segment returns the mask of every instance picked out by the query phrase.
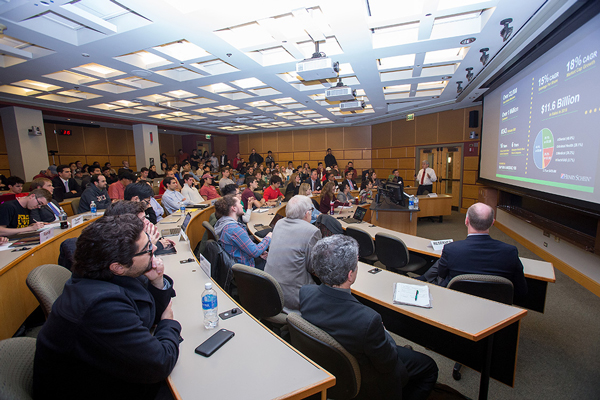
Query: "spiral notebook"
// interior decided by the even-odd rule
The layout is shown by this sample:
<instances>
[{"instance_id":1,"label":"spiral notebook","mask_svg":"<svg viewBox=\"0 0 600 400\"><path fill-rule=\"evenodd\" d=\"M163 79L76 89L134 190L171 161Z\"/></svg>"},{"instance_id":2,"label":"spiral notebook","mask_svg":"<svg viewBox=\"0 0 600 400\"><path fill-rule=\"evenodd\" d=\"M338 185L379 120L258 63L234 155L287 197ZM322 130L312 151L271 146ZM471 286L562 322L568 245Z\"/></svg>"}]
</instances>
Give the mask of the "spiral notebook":
<instances>
[{"instance_id":1,"label":"spiral notebook","mask_svg":"<svg viewBox=\"0 0 600 400\"><path fill-rule=\"evenodd\" d=\"M428 285L418 285L399 283L394 283L393 304L398 304L414 306L425 308L432 308L431 299Z\"/></svg>"}]
</instances>

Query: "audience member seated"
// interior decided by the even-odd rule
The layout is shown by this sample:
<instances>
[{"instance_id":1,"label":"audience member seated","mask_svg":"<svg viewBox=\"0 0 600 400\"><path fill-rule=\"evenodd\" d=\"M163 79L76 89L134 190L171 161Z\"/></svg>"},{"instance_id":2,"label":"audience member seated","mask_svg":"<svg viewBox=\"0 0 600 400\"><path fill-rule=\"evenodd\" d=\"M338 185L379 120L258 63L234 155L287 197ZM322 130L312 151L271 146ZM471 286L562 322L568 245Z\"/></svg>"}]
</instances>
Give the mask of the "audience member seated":
<instances>
[{"instance_id":1,"label":"audience member seated","mask_svg":"<svg viewBox=\"0 0 600 400\"><path fill-rule=\"evenodd\" d=\"M349 161L346 168L344 172L344 176L348 176L347 175L348 172L352 172L351 179L353 180L357 179L358 175L357 171L353 166L353 162L351 161Z\"/></svg>"},{"instance_id":2,"label":"audience member seated","mask_svg":"<svg viewBox=\"0 0 600 400\"><path fill-rule=\"evenodd\" d=\"M162 260L153 257L154 247L139 218L132 215L104 216L86 227L79 236L74 256L73 275L66 283L62 294L54 303L53 310L37 337L33 377L33 398L74 399L84 398L93 399L154 399L164 381L170 374L178 359L181 326L173 317L170 299L174 296L173 281L165 275Z\"/></svg>"},{"instance_id":3,"label":"audience member seated","mask_svg":"<svg viewBox=\"0 0 600 400\"><path fill-rule=\"evenodd\" d=\"M94 200L97 210L102 210L107 208L111 203L111 199L108 194L106 177L101 174L96 174L91 176L90 180L90 184L86 190L82 193L77 212L78 214L88 212L90 211L91 202Z\"/></svg>"},{"instance_id":4,"label":"audience member seated","mask_svg":"<svg viewBox=\"0 0 600 400\"><path fill-rule=\"evenodd\" d=\"M239 188L236 184L227 184L223 189L222 193L221 193L223 197L229 195L234 195L241 200L242 194ZM250 221L252 212L252 208L248 208L247 210L244 206L242 202L242 206L244 214L238 218L238 222L240 222L245 225Z\"/></svg>"},{"instance_id":5,"label":"audience member seated","mask_svg":"<svg viewBox=\"0 0 600 400\"><path fill-rule=\"evenodd\" d=\"M39 188L30 192L28 196L18 198L14 200L8 201L0 205L0 236L9 236L22 233L33 232L43 227L44 223L40 221L35 221L30 218L30 214L31 210L37 209L42 207L52 200L52 196L50 192L44 189Z\"/></svg>"},{"instance_id":6,"label":"audience member seated","mask_svg":"<svg viewBox=\"0 0 600 400\"><path fill-rule=\"evenodd\" d=\"M147 183L143 182L137 182L127 186L124 193L124 201L140 202L144 207L144 212L145 216L152 224L156 224L158 220L157 216L151 202L153 198L153 190L151 186Z\"/></svg>"},{"instance_id":7,"label":"audience member seated","mask_svg":"<svg viewBox=\"0 0 600 400\"><path fill-rule=\"evenodd\" d=\"M283 199L284 197L279 188L281 185L282 181L280 177L276 175L273 175L270 180L270 186L265 189L263 193L263 198L264 202L270 205L275 205L279 201Z\"/></svg>"},{"instance_id":8,"label":"audience member seated","mask_svg":"<svg viewBox=\"0 0 600 400\"><path fill-rule=\"evenodd\" d=\"M342 204L338 201L336 199L334 192L334 186L331 182L327 182L323 188L321 195L321 201L319 207L319 211L322 213L330 213L331 202L334 202L334 208Z\"/></svg>"},{"instance_id":9,"label":"audience member seated","mask_svg":"<svg viewBox=\"0 0 600 400\"><path fill-rule=\"evenodd\" d=\"M238 218L244 214L244 212L239 198L233 195L229 195L219 199L215 203L215 209L217 218L217 222L214 227L215 231L224 250L232 256L236 262L252 267L263 269L267 255L267 250L270 244L272 234L270 231L259 244L255 244L250 237L244 224L238 222Z\"/></svg>"},{"instance_id":10,"label":"audience member seated","mask_svg":"<svg viewBox=\"0 0 600 400\"><path fill-rule=\"evenodd\" d=\"M243 192L241 198L242 203L243 207L247 210L251 210L255 208L259 208L263 206L265 202L264 198L260 200L260 201L256 199L254 191L257 189L258 183L256 176L251 176L246 179L246 183L247 187Z\"/></svg>"},{"instance_id":11,"label":"audience member seated","mask_svg":"<svg viewBox=\"0 0 600 400\"><path fill-rule=\"evenodd\" d=\"M52 179L53 184L54 188L53 196L59 203L63 201L67 198L72 198L81 196L81 189L75 180L71 176L71 169L66 165L59 165L57 168L58 175Z\"/></svg>"},{"instance_id":12,"label":"audience member seated","mask_svg":"<svg viewBox=\"0 0 600 400\"><path fill-rule=\"evenodd\" d=\"M126 186L136 181L135 175L131 172L124 170L120 170L118 181L110 185L108 189L108 193L111 200L124 200L124 193Z\"/></svg>"},{"instance_id":13,"label":"audience member seated","mask_svg":"<svg viewBox=\"0 0 600 400\"><path fill-rule=\"evenodd\" d=\"M363 198L368 199L372 199L373 197L373 191L372 193L373 184L371 178L369 178L366 180L361 182L361 189L359 193L359 197L362 201Z\"/></svg>"},{"instance_id":14,"label":"audience member seated","mask_svg":"<svg viewBox=\"0 0 600 400\"><path fill-rule=\"evenodd\" d=\"M173 177L166 177L163 181L164 186L167 188L161 199L162 205L168 213L172 213L179 210L181 204L185 206L194 204L190 200L185 198L178 190L178 185L177 180Z\"/></svg>"},{"instance_id":15,"label":"audience member seated","mask_svg":"<svg viewBox=\"0 0 600 400\"><path fill-rule=\"evenodd\" d=\"M301 184L300 175L297 173L292 173L289 179L289 182L286 188L285 194L285 198L287 199L299 194L299 189Z\"/></svg>"},{"instance_id":16,"label":"audience member seated","mask_svg":"<svg viewBox=\"0 0 600 400\"><path fill-rule=\"evenodd\" d=\"M304 182L309 184L311 188L311 192L314 194L318 194L322 191L322 186L321 182L318 177L318 170L313 168L310 173L310 177Z\"/></svg>"},{"instance_id":17,"label":"audience member seated","mask_svg":"<svg viewBox=\"0 0 600 400\"><path fill-rule=\"evenodd\" d=\"M181 193L185 199L190 200L191 204L198 204L204 201L197 188L196 187L196 181L193 175L189 174L185 174L183 178L184 182L183 188L181 189Z\"/></svg>"},{"instance_id":18,"label":"audience member seated","mask_svg":"<svg viewBox=\"0 0 600 400\"><path fill-rule=\"evenodd\" d=\"M61 211L60 206L56 200L52 199L45 206L31 210L30 215L31 220L42 222L54 222L59 220ZM46 190L52 194L54 189L51 179L46 178L35 178L30 185L30 191L40 188Z\"/></svg>"},{"instance_id":19,"label":"audience member seated","mask_svg":"<svg viewBox=\"0 0 600 400\"><path fill-rule=\"evenodd\" d=\"M199 192L201 196L207 200L211 200L220 197L216 190L216 188L212 185L213 179L212 175L209 173L205 173L202 177L203 181L202 182L202 186Z\"/></svg>"},{"instance_id":20,"label":"audience member seated","mask_svg":"<svg viewBox=\"0 0 600 400\"><path fill-rule=\"evenodd\" d=\"M129 163L127 160L123 160L122 163L122 167L118 169L117 175L119 175L120 176L122 172L126 172L133 173L134 171L129 167Z\"/></svg>"},{"instance_id":21,"label":"audience member seated","mask_svg":"<svg viewBox=\"0 0 600 400\"><path fill-rule=\"evenodd\" d=\"M19 195L22 193L24 184L24 180L17 176L11 176L7 178L8 193L11 193L17 195L16 197L20 197Z\"/></svg>"},{"instance_id":22,"label":"audience member seated","mask_svg":"<svg viewBox=\"0 0 600 400\"><path fill-rule=\"evenodd\" d=\"M264 191L264 190L268 185L266 181L264 179L263 172L259 169L257 170L255 170L254 175L256 177L257 181L257 188L256 190L260 191Z\"/></svg>"},{"instance_id":23,"label":"audience member seated","mask_svg":"<svg viewBox=\"0 0 600 400\"><path fill-rule=\"evenodd\" d=\"M158 177L158 174L156 169L156 165L151 165L149 169L148 175L148 179L150 179L152 180Z\"/></svg>"},{"instance_id":24,"label":"audience member seated","mask_svg":"<svg viewBox=\"0 0 600 400\"><path fill-rule=\"evenodd\" d=\"M353 178L353 171L355 172L355 170L348 170L350 171L346 171L345 176L345 180L342 182L346 182L350 187L350 190L358 190L358 187L356 183Z\"/></svg>"},{"instance_id":25,"label":"audience member seated","mask_svg":"<svg viewBox=\"0 0 600 400\"><path fill-rule=\"evenodd\" d=\"M40 178L47 178L52 180L57 174L57 167L54 165L50 165L45 171L41 171L39 175L34 176L33 179Z\"/></svg>"},{"instance_id":26,"label":"audience member seated","mask_svg":"<svg viewBox=\"0 0 600 400\"><path fill-rule=\"evenodd\" d=\"M310 257L310 267L321 281L321 285L305 285L300 290L300 311L303 318L331 335L340 345L357 359L361 375L361 384L358 398L420 400L427 399L437 380L438 370L436 363L428 356L405 347L398 346L383 325L381 316L374 310L360 303L351 293L351 285L357 280L358 244L352 237L341 235L334 235L322 239L313 247Z\"/></svg>"},{"instance_id":27,"label":"audience member seated","mask_svg":"<svg viewBox=\"0 0 600 400\"><path fill-rule=\"evenodd\" d=\"M192 167L190 162L189 161L185 161L182 165L181 168L181 172L180 176L184 177L186 174L190 174L196 181L200 181L200 178L192 171Z\"/></svg>"},{"instance_id":28,"label":"audience member seated","mask_svg":"<svg viewBox=\"0 0 600 400\"><path fill-rule=\"evenodd\" d=\"M226 167L222 169L222 176L220 180L219 181L219 187L222 192L223 187L229 184L233 184L235 183L231 178L231 171L229 167Z\"/></svg>"},{"instance_id":29,"label":"audience member seated","mask_svg":"<svg viewBox=\"0 0 600 400\"><path fill-rule=\"evenodd\" d=\"M516 247L491 238L489 234L489 230L495 221L493 208L483 203L475 203L469 207L465 220L468 235L465 240L449 243L444 246L440 259L424 274L419 279L440 285L445 287L456 276L466 274L474 274L495 275L505 277L513 283L515 296L524 296L527 292L527 283L524 276L523 266L518 255L518 251Z\"/></svg>"},{"instance_id":30,"label":"audience member seated","mask_svg":"<svg viewBox=\"0 0 600 400\"><path fill-rule=\"evenodd\" d=\"M138 180L148 180L149 173L149 169L146 167L142 167L140 171L140 175L138 176Z\"/></svg>"},{"instance_id":31,"label":"audience member seated","mask_svg":"<svg viewBox=\"0 0 600 400\"><path fill-rule=\"evenodd\" d=\"M310 251L321 237L321 231L310 223L313 207L312 203L308 197L298 195L291 198L286 207L286 217L278 221L274 228L269 252L265 268L265 272L269 273L281 286L284 297L284 308L286 312L299 311L299 292L301 287L308 284L314 284L309 266Z\"/></svg>"},{"instance_id":32,"label":"audience member seated","mask_svg":"<svg viewBox=\"0 0 600 400\"><path fill-rule=\"evenodd\" d=\"M160 181L159 188L159 194L162 195L166 190L163 183L164 181L164 179ZM175 177L175 173L172 169L169 168L166 170L165 177Z\"/></svg>"},{"instance_id":33,"label":"audience member seated","mask_svg":"<svg viewBox=\"0 0 600 400\"><path fill-rule=\"evenodd\" d=\"M391 182L395 183L399 183L403 184L403 178L399 176L399 171L398 169L394 169L392 172L392 175Z\"/></svg>"},{"instance_id":34,"label":"audience member seated","mask_svg":"<svg viewBox=\"0 0 600 400\"><path fill-rule=\"evenodd\" d=\"M89 174L85 174L83 178L82 177L81 190L85 191L90 184L91 178L94 175L100 175L101 173L101 168L98 166L93 165L89 167L88 168ZM108 182L107 185L108 187Z\"/></svg>"},{"instance_id":35,"label":"audience member seated","mask_svg":"<svg viewBox=\"0 0 600 400\"><path fill-rule=\"evenodd\" d=\"M110 185L118 181L118 177L117 176L112 174L111 171L110 167L106 166L101 168L102 173L105 177L107 181L107 184Z\"/></svg>"},{"instance_id":36,"label":"audience member seated","mask_svg":"<svg viewBox=\"0 0 600 400\"><path fill-rule=\"evenodd\" d=\"M353 202L354 202L355 198L351 195L350 191L350 187L347 181L343 181L340 187L339 193L337 195L337 200L342 203L350 205L349 204Z\"/></svg>"}]
</instances>

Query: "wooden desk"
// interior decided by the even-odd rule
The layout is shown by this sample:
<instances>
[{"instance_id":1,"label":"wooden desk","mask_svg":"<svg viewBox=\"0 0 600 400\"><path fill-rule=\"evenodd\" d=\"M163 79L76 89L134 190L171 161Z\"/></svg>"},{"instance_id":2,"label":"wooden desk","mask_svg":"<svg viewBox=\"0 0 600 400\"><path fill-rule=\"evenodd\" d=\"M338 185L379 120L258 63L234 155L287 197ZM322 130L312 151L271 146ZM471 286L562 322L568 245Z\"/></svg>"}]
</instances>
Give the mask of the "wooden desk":
<instances>
[{"instance_id":1,"label":"wooden desk","mask_svg":"<svg viewBox=\"0 0 600 400\"><path fill-rule=\"evenodd\" d=\"M515 304L534 311L544 312L547 289L548 283L554 283L556 279L552 263L520 257L522 263L524 268L524 273L528 286L528 293L526 297L521 299L517 299ZM432 248L429 239L416 236L376 226L372 228L369 223L353 224L348 224L340 220L341 225L344 229L348 226L356 227L369 233L374 240L375 235L380 232L389 234L402 240L410 251L432 257L439 258L441 255L441 251L437 251ZM339 216L347 217L353 215L354 209L349 209L342 212Z\"/></svg>"},{"instance_id":2,"label":"wooden desk","mask_svg":"<svg viewBox=\"0 0 600 400\"><path fill-rule=\"evenodd\" d=\"M176 242L178 254L163 256L165 271L173 279L178 296L173 299L174 316L183 326L179 359L168 380L176 399L197 399L201 393L202 397L218 399L261 399L282 398L300 399L320 392L325 399L326 389L335 385L335 378L278 337L247 313L225 320L219 320L219 327L235 332L235 336L208 359L194 353L194 349L216 331L204 329L201 302L201 295L205 282L212 281L196 263L179 264L180 259L195 258L190 249L203 233L198 227L214 210L210 208L195 212L186 231L191 242ZM219 313L239 306L213 282L218 297ZM164 219L157 225L159 229L174 226L171 222L178 219L179 215L175 214Z\"/></svg>"},{"instance_id":3,"label":"wooden desk","mask_svg":"<svg viewBox=\"0 0 600 400\"><path fill-rule=\"evenodd\" d=\"M381 314L386 329L460 363L481 372L479 399L486 399L488 390L490 377L510 386L514 386L520 325L521 319L528 314L525 310L429 284L432 301L432 309L397 305L392 303L394 283L399 282L418 284L426 283L384 270L376 274L367 273L373 266L359 262L358 275L351 292L362 302Z\"/></svg>"},{"instance_id":4,"label":"wooden desk","mask_svg":"<svg viewBox=\"0 0 600 400\"><path fill-rule=\"evenodd\" d=\"M452 196L445 194L441 194L434 197L419 195L418 197L419 201L419 205L420 211L418 215L419 218L424 217L431 217L438 216L441 223L443 220L443 216L447 216L451 215L452 207Z\"/></svg>"},{"instance_id":5,"label":"wooden desk","mask_svg":"<svg viewBox=\"0 0 600 400\"><path fill-rule=\"evenodd\" d=\"M420 210L410 210L406 208L400 209L393 209L395 205L388 206L389 202L382 205L377 205L377 208L373 203L371 206L371 224L407 234L413 235L417 235L417 216L420 216Z\"/></svg>"}]
</instances>

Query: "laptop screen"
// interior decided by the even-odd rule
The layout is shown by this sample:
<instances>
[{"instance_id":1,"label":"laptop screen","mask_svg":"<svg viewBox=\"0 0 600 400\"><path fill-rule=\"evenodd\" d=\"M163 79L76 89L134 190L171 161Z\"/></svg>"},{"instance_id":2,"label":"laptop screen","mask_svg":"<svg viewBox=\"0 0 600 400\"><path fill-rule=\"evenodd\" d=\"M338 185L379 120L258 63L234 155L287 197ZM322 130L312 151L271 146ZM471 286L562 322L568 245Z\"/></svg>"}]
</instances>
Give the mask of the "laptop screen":
<instances>
[{"instance_id":1,"label":"laptop screen","mask_svg":"<svg viewBox=\"0 0 600 400\"><path fill-rule=\"evenodd\" d=\"M187 213L183 222L181 226L181 229L185 232L188 225L191 219L191 213Z\"/></svg>"},{"instance_id":2,"label":"laptop screen","mask_svg":"<svg viewBox=\"0 0 600 400\"><path fill-rule=\"evenodd\" d=\"M365 208L361 207L357 207L357 208L353 217L353 218L357 220L362 221L365 215L367 210Z\"/></svg>"},{"instance_id":3,"label":"laptop screen","mask_svg":"<svg viewBox=\"0 0 600 400\"><path fill-rule=\"evenodd\" d=\"M269 225L272 228L274 228L276 224L279 220L283 218L283 216L279 214L275 214L275 215L271 221Z\"/></svg>"}]
</instances>

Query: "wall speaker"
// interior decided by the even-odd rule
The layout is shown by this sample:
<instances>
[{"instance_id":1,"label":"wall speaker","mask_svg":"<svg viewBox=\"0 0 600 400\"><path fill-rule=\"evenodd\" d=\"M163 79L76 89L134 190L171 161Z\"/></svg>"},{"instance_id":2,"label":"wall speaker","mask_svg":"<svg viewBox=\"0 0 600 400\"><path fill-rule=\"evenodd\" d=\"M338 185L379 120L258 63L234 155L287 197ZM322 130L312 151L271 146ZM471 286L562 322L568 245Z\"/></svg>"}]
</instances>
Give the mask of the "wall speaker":
<instances>
[{"instance_id":1,"label":"wall speaker","mask_svg":"<svg viewBox=\"0 0 600 400\"><path fill-rule=\"evenodd\" d=\"M476 128L478 127L479 119L479 112L476 110L469 112L469 128Z\"/></svg>"}]
</instances>

